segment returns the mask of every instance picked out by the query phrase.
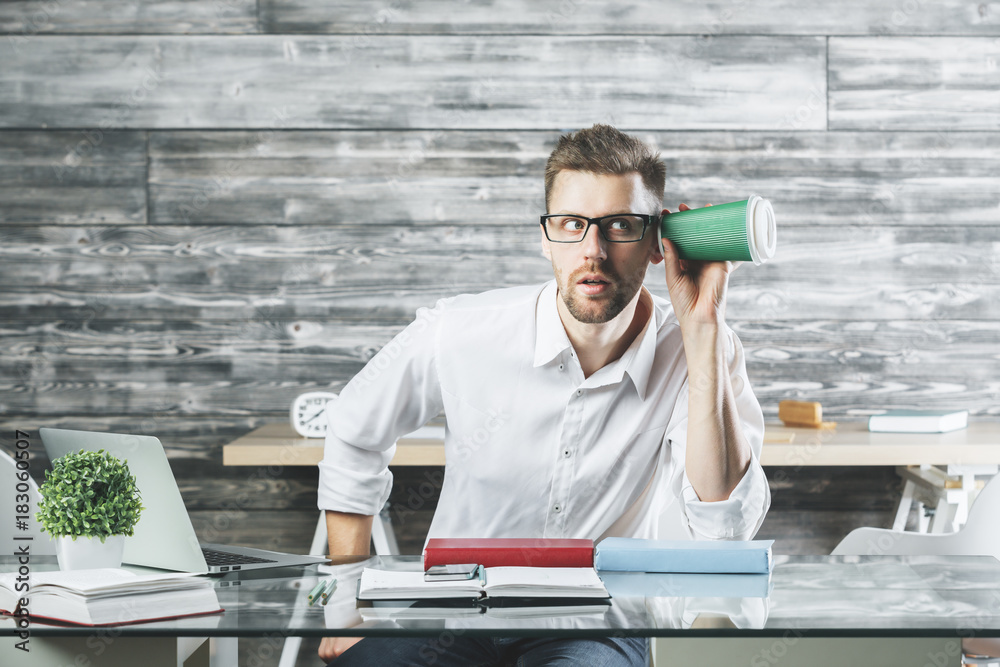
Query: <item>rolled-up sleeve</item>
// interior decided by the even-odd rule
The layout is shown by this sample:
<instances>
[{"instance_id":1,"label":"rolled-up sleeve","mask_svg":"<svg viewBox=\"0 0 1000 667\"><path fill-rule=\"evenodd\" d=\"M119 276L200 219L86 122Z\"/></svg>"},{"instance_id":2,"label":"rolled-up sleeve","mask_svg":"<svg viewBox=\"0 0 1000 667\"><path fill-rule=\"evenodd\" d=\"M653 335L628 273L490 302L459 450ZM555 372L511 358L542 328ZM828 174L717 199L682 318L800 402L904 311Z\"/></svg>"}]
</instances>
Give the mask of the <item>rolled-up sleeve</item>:
<instances>
[{"instance_id":1,"label":"rolled-up sleeve","mask_svg":"<svg viewBox=\"0 0 1000 667\"><path fill-rule=\"evenodd\" d=\"M443 405L439 382L437 346L441 320L451 299L443 299L432 309L423 308L417 311L416 319L379 351L345 387L338 397L327 405L326 416L328 421L323 460L319 464L319 481L317 502L319 509L373 515L380 510L388 498L393 482L388 466L395 452L395 442L399 437L420 427L440 412Z\"/></svg>"},{"instance_id":2,"label":"rolled-up sleeve","mask_svg":"<svg viewBox=\"0 0 1000 667\"><path fill-rule=\"evenodd\" d=\"M731 329L728 333L728 367L742 431L751 448L751 461L745 474L726 500L708 502L700 500L689 479L684 465L687 437L687 386L682 391L667 431L674 462L674 488L680 487L682 513L692 539L727 540L750 540L760 528L770 504L769 486L760 463L764 426L762 410L748 382L742 345Z\"/></svg>"}]
</instances>

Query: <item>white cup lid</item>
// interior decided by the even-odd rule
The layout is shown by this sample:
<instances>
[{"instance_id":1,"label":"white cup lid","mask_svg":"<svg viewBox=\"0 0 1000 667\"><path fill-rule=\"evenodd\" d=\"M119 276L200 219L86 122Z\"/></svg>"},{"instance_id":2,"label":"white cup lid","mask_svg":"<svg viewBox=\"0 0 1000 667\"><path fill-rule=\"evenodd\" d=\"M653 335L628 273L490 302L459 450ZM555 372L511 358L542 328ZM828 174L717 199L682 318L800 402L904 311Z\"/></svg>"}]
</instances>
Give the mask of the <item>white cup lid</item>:
<instances>
[{"instance_id":1,"label":"white cup lid","mask_svg":"<svg viewBox=\"0 0 1000 667\"><path fill-rule=\"evenodd\" d=\"M749 199L747 206L747 237L750 253L755 265L762 264L774 256L776 249L776 225L772 206L769 201L753 194Z\"/></svg>"}]
</instances>

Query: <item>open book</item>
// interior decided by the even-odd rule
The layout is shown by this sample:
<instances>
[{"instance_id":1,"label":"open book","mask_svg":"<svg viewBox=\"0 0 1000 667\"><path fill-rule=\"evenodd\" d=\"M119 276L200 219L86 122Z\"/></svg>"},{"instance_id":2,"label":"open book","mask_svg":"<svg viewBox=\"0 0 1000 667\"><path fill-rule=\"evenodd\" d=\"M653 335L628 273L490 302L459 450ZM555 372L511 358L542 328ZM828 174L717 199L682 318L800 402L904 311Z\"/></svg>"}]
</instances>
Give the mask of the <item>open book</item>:
<instances>
[{"instance_id":1,"label":"open book","mask_svg":"<svg viewBox=\"0 0 1000 667\"><path fill-rule=\"evenodd\" d=\"M557 604L560 600L575 604L606 600L611 596L593 568L526 567L501 567L481 568L482 578L456 581L425 581L422 571L393 571L365 568L360 578L357 598L364 601L387 600L411 601L415 600L462 601L472 604L500 605L507 604L530 604L534 603Z\"/></svg>"},{"instance_id":2,"label":"open book","mask_svg":"<svg viewBox=\"0 0 1000 667\"><path fill-rule=\"evenodd\" d=\"M30 587L26 592L16 573L0 574L0 612L7 614L26 609L30 619L93 626L126 624L221 612L221 608L211 580L184 573L138 575L123 569L107 568L101 569L39 572L30 576Z\"/></svg>"}]
</instances>

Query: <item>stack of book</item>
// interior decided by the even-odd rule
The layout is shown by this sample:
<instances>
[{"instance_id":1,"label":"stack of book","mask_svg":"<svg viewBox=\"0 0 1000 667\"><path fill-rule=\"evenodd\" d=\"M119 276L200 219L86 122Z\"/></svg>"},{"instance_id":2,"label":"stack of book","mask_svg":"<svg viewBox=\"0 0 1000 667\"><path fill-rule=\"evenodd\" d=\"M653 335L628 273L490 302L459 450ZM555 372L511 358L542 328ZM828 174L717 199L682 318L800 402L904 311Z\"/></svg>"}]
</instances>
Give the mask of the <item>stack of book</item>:
<instances>
[{"instance_id":1,"label":"stack of book","mask_svg":"<svg viewBox=\"0 0 1000 667\"><path fill-rule=\"evenodd\" d=\"M541 606L570 608L584 606L603 610L607 607L610 596L593 565L594 543L586 539L491 539L429 539L425 547L423 561L425 571L435 566L472 563L480 566L471 578L455 580L441 580L428 577L422 571L392 571L364 568L359 584L358 599L367 602L419 602L425 605L484 608Z\"/></svg>"},{"instance_id":2,"label":"stack of book","mask_svg":"<svg viewBox=\"0 0 1000 667\"><path fill-rule=\"evenodd\" d=\"M424 568L465 563L482 565L470 579L437 580L420 571L390 571L365 568L359 584L358 599L369 606L368 613L362 607L362 616L384 617L386 606L405 606L406 612L388 614L396 618L419 615L422 609L449 607L453 609L480 607L474 612L516 608L543 607L551 614L606 610L610 598L609 587L626 596L697 597L765 597L769 596L773 540L743 541L670 541L611 537L595 546L591 540L515 539L431 539L424 549Z\"/></svg>"},{"instance_id":3,"label":"stack of book","mask_svg":"<svg viewBox=\"0 0 1000 667\"><path fill-rule=\"evenodd\" d=\"M31 574L30 587L27 591L14 573L0 575L0 614L11 615L27 613L30 619L37 621L94 626L106 626L155 621L223 612L211 580L185 573L138 575L120 568L40 572Z\"/></svg>"}]
</instances>

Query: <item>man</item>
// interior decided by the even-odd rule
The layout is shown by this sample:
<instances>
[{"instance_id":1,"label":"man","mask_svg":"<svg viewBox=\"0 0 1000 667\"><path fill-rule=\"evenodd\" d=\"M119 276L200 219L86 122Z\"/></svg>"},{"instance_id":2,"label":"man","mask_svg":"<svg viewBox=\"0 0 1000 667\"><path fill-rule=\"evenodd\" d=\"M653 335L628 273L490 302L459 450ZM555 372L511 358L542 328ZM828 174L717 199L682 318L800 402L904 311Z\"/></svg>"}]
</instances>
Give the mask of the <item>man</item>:
<instances>
[{"instance_id":1,"label":"man","mask_svg":"<svg viewBox=\"0 0 1000 667\"><path fill-rule=\"evenodd\" d=\"M665 165L642 142L603 124L562 137L547 162L545 178L547 215L541 217L541 248L554 267L554 282L444 299L432 310L419 309L416 321L384 348L330 405L325 458L320 464L319 508L326 509L330 554L368 554L372 518L389 496L394 441L444 410L448 424L445 476L429 537L655 537L660 513L671 504L679 509L679 531L693 539L750 539L759 527L771 499L759 461L763 416L748 383L740 342L724 322L726 289L732 262L682 262L669 240L658 246L658 228L665 182ZM523 656L531 664L602 664L647 665L644 638L498 640L463 638L434 664L499 664ZM423 639L369 640L326 638L319 651L324 660L343 654L334 664L414 664ZM648 264L664 261L670 302L651 295L642 285Z\"/></svg>"}]
</instances>

